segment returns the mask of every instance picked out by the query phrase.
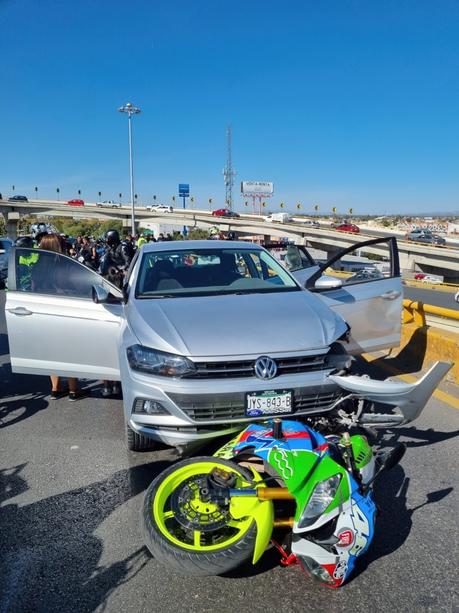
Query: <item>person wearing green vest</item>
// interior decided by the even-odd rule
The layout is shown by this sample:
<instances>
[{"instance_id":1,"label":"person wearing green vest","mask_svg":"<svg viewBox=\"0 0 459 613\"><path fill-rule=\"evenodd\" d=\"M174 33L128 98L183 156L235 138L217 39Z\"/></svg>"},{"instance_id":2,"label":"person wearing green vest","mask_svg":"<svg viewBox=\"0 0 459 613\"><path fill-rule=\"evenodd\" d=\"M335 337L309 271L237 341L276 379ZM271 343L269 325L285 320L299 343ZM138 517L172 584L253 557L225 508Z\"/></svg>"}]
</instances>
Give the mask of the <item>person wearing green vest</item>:
<instances>
[{"instance_id":1,"label":"person wearing green vest","mask_svg":"<svg viewBox=\"0 0 459 613\"><path fill-rule=\"evenodd\" d=\"M138 239L136 243L137 249L139 249L145 244L148 242L145 236L145 235L142 234Z\"/></svg>"},{"instance_id":2,"label":"person wearing green vest","mask_svg":"<svg viewBox=\"0 0 459 613\"><path fill-rule=\"evenodd\" d=\"M32 271L32 269L38 261L40 257L40 254L36 252L32 252L25 255L20 255L18 259L19 271L20 271L19 280L20 288L25 291L30 290ZM34 244L33 239L29 236L25 236L23 237L19 237L15 242L15 246L19 248L34 249Z\"/></svg>"}]
</instances>

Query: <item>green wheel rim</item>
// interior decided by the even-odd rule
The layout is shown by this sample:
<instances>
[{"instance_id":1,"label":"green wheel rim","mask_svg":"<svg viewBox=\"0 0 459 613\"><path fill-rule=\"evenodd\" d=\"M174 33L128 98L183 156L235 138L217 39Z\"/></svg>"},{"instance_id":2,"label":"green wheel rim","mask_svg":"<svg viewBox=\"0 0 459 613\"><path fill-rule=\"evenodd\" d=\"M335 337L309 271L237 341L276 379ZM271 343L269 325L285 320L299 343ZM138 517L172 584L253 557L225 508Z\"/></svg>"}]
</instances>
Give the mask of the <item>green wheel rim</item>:
<instances>
[{"instance_id":1,"label":"green wheel rim","mask_svg":"<svg viewBox=\"0 0 459 613\"><path fill-rule=\"evenodd\" d=\"M248 531L252 524L253 517L250 511L253 506L254 497L242 497L237 499L237 518L232 515L233 502L230 500L229 511L229 518L223 527L215 531L207 532L196 529L185 530L177 520L171 506L171 497L174 491L186 482L192 482L194 478L198 478L209 474L216 466L237 475L236 488L249 487L253 484L245 480L239 471L219 462L204 461L185 465L172 472L161 482L156 490L151 506L153 517L162 535L170 542L183 549L204 552L216 551L230 546L236 542ZM194 509L198 512L204 511L210 513L218 512L218 507L213 503L202 501L197 494L192 503ZM241 517L241 504L245 498L252 503L246 505L248 515Z\"/></svg>"}]
</instances>

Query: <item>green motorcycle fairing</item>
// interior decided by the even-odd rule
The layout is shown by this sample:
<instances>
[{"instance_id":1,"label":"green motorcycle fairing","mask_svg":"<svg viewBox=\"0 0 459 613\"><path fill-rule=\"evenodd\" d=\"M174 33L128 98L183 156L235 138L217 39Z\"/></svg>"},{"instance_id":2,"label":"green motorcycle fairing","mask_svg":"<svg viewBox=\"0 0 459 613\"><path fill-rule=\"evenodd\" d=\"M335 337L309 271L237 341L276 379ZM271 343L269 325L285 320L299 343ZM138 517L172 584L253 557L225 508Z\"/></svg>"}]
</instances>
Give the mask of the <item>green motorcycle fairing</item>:
<instances>
[{"instance_id":1,"label":"green motorcycle fairing","mask_svg":"<svg viewBox=\"0 0 459 613\"><path fill-rule=\"evenodd\" d=\"M217 457L223 457L234 460L238 456L252 455L261 458L274 469L296 501L295 522L298 522L317 485L339 475L339 484L331 502L322 514L324 524L330 516L339 512L339 508L350 498L351 486L347 469L334 461L328 452L328 440L320 434L301 422L285 420L282 424L282 437L274 438L272 422L251 424L216 453ZM365 438L359 435L355 435L350 439L354 455L358 460L357 468L361 468L372 459L372 451Z\"/></svg>"}]
</instances>

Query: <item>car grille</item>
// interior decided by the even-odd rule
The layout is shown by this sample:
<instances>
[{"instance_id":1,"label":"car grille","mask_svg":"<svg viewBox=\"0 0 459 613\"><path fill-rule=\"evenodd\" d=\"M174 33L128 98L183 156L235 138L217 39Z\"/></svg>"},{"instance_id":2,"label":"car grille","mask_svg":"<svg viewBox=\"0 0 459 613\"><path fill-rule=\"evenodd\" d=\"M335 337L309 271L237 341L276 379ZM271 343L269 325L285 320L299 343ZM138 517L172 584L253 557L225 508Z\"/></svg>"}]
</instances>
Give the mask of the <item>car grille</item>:
<instances>
[{"instance_id":1,"label":"car grille","mask_svg":"<svg viewBox=\"0 0 459 613\"><path fill-rule=\"evenodd\" d=\"M195 362L196 370L183 378L204 379L239 378L254 376L254 366L255 360L245 360L247 361L209 362ZM277 376L288 374L301 373L322 370L325 364L326 354L321 355L305 356L275 359L278 369Z\"/></svg>"},{"instance_id":2,"label":"car grille","mask_svg":"<svg viewBox=\"0 0 459 613\"><path fill-rule=\"evenodd\" d=\"M245 413L246 403L246 393L229 393L227 394L210 395L204 394L200 395L168 394L171 399L188 417L194 421L220 420L224 421L247 418ZM294 391L293 413L313 413L329 408L341 395L341 391L330 391L314 393L300 389Z\"/></svg>"}]
</instances>

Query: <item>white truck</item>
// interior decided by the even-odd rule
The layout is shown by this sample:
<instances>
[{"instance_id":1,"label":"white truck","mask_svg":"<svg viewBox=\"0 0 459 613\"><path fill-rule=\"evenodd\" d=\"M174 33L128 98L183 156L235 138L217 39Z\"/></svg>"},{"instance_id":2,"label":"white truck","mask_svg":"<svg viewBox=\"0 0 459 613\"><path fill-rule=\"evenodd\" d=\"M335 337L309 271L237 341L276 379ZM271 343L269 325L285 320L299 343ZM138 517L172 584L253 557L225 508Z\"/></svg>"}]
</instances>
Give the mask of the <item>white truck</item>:
<instances>
[{"instance_id":1,"label":"white truck","mask_svg":"<svg viewBox=\"0 0 459 613\"><path fill-rule=\"evenodd\" d=\"M281 212L277 213L273 213L269 215L264 217L264 221L272 223L273 222L282 223L286 223L291 221L292 219L289 213Z\"/></svg>"}]
</instances>

